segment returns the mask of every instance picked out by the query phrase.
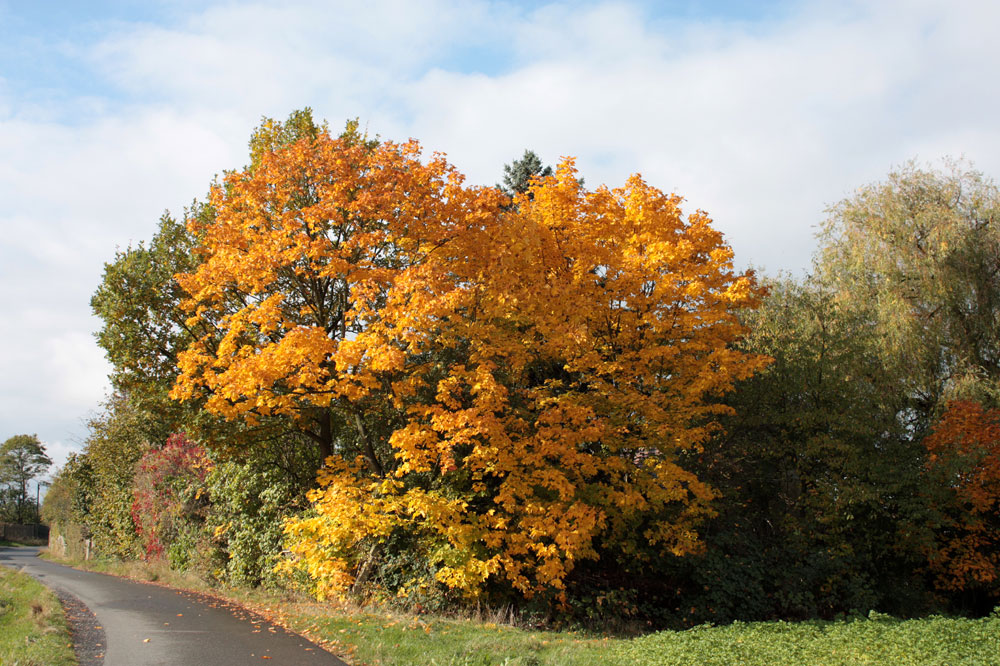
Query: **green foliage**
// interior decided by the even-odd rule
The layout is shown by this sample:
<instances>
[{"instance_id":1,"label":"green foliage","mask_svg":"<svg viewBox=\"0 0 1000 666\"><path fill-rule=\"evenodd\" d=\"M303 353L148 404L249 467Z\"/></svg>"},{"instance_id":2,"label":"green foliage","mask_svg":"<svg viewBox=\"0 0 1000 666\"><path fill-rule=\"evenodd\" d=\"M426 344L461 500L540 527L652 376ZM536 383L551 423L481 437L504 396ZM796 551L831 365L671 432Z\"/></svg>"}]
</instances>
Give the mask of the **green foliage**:
<instances>
[{"instance_id":1,"label":"green foliage","mask_svg":"<svg viewBox=\"0 0 1000 666\"><path fill-rule=\"evenodd\" d=\"M78 482L68 474L64 473L65 467L53 478L46 493L40 510L43 523L48 525L57 524L65 524L72 521L74 516L74 503L79 493ZM66 465L71 464L75 458L75 454L71 454L71 458Z\"/></svg>"},{"instance_id":2,"label":"green foliage","mask_svg":"<svg viewBox=\"0 0 1000 666\"><path fill-rule=\"evenodd\" d=\"M336 649L352 656L358 663L403 666L603 666L609 665L609 649L615 641L589 638L570 632L530 631L492 622L420 617L395 616L372 613L340 613L316 616L303 614L292 617L294 627L333 642Z\"/></svg>"},{"instance_id":3,"label":"green foliage","mask_svg":"<svg viewBox=\"0 0 1000 666\"><path fill-rule=\"evenodd\" d=\"M96 336L114 369L112 379L117 389L131 393L156 384L168 384L176 375L176 351L189 340L191 335L177 306L183 294L173 278L174 274L190 269L195 264L191 252L195 241L184 225L165 213L160 219L158 229L148 246L144 243L116 252L115 260L105 265L102 282L91 299L91 307L104 324Z\"/></svg>"},{"instance_id":4,"label":"green foliage","mask_svg":"<svg viewBox=\"0 0 1000 666\"><path fill-rule=\"evenodd\" d=\"M133 473L136 463L149 448L147 433L151 427L147 412L135 407L130 400L116 394L105 405L105 411L90 421L90 434L85 441L83 454L71 460L60 475L67 478L66 484L73 492L73 521L85 526L85 535L93 538L97 551L106 556L126 559L138 557L143 553L131 515L133 496Z\"/></svg>"},{"instance_id":5,"label":"green foliage","mask_svg":"<svg viewBox=\"0 0 1000 666\"><path fill-rule=\"evenodd\" d=\"M922 447L911 439L898 416L909 404L900 386L905 370L886 363L880 348L881 340L870 325L872 314L867 303L841 298L816 282L784 280L770 283L771 294L757 311L745 313L751 332L741 345L775 359L766 371L738 385L728 399L735 412L723 422L726 433L707 444L695 463L722 495L716 505L720 513L706 531L707 549L702 556L681 564L679 577L687 581L678 609L695 622L710 620L829 617L856 608L878 608L919 613L926 600L919 597L925 586L914 571L920 559L918 550L905 547L903 533L922 516ZM900 589L916 590L916 595L901 595Z\"/></svg>"},{"instance_id":6,"label":"green foliage","mask_svg":"<svg viewBox=\"0 0 1000 666\"><path fill-rule=\"evenodd\" d=\"M726 431L697 456L700 473L722 492L718 515L706 531L706 553L672 568L680 592L675 609L695 621L780 617L793 618L826 617L855 608L877 608L915 615L948 603L974 610L965 595L937 596L926 574L927 554L939 539L948 482L928 473L923 439L949 398L965 396L996 405L1000 335L1000 283L996 269L1000 255L996 212L1000 199L996 187L981 174L955 166L947 173L928 172L911 164L833 207L820 239L815 275L800 281L776 280L764 305L744 318L751 331L743 347L775 358L769 370L741 384L728 400L735 412L724 424Z\"/></svg>"},{"instance_id":7,"label":"green foliage","mask_svg":"<svg viewBox=\"0 0 1000 666\"><path fill-rule=\"evenodd\" d=\"M52 462L46 453L45 448L36 435L16 435L6 440L0 447L0 486L3 490L3 520L24 524L34 522L37 518L37 510L33 498L29 497L28 488L30 482L45 474Z\"/></svg>"},{"instance_id":8,"label":"green foliage","mask_svg":"<svg viewBox=\"0 0 1000 666\"><path fill-rule=\"evenodd\" d=\"M876 613L831 621L734 623L726 626L703 625L684 631L666 631L632 639L587 637L571 632L538 632L486 622L389 616L371 613L329 613L318 616L301 611L292 618L294 627L327 639L362 663L404 665L522 664L572 666L686 666L692 664L715 666L800 666L859 666L865 664L904 666L997 666L1000 662L1000 615L976 620L939 617L904 621Z\"/></svg>"},{"instance_id":9,"label":"green foliage","mask_svg":"<svg viewBox=\"0 0 1000 666\"><path fill-rule=\"evenodd\" d=\"M863 188L833 208L820 237L822 245L816 261L818 278L839 300L866 307L876 350L892 379L884 391L902 401L896 413L906 442L920 448L951 400L971 400L988 407L997 407L1000 394L1000 220L1000 189L982 174L961 163L949 164L946 171L926 170L910 162L883 181ZM973 525L978 521L970 504L944 519L939 509L952 503L951 486L962 480L931 472L924 464L927 452L918 449L904 462L907 473L916 467L920 486L905 514L896 515L894 523L906 551L941 555L941 551L928 545L948 540L941 532L946 523ZM957 609L972 610L992 606L998 597L977 597L967 588L947 598ZM965 539L963 547L971 553L989 549L984 541L982 550ZM936 569L934 561L924 562L923 569Z\"/></svg>"},{"instance_id":10,"label":"green foliage","mask_svg":"<svg viewBox=\"0 0 1000 666\"><path fill-rule=\"evenodd\" d=\"M205 528L213 549L213 576L234 585L274 588L280 586L282 579L273 571L280 558L283 546L283 523L285 518L303 509L305 505L305 491L312 483L312 476L295 473L300 470L318 466L318 459L300 460L301 456L311 450L287 439L276 441L267 449L257 451L245 461L228 460L217 463L206 478L206 489L211 504L206 520Z\"/></svg>"},{"instance_id":11,"label":"green foliage","mask_svg":"<svg viewBox=\"0 0 1000 666\"><path fill-rule=\"evenodd\" d=\"M708 666L776 666L808 664L815 666L842 666L866 664L891 664L896 666L994 666L1000 663L1000 618L993 617L976 620L935 617L919 620L902 621L872 612L868 618L858 617L830 622L817 621L798 623L739 623L717 627L706 624L684 632L661 632L617 645L609 656L608 663L659 666L697 664Z\"/></svg>"},{"instance_id":12,"label":"green foliage","mask_svg":"<svg viewBox=\"0 0 1000 666\"><path fill-rule=\"evenodd\" d=\"M502 185L498 186L504 193L510 196L527 192L533 179L549 177L554 174L552 166L544 166L537 154L530 150L525 150L522 157L511 164L503 166L504 177Z\"/></svg>"},{"instance_id":13,"label":"green foliage","mask_svg":"<svg viewBox=\"0 0 1000 666\"><path fill-rule=\"evenodd\" d=\"M63 609L53 593L28 575L0 566L0 663L25 666L70 666L77 663L71 644L71 639Z\"/></svg>"},{"instance_id":14,"label":"green foliage","mask_svg":"<svg viewBox=\"0 0 1000 666\"><path fill-rule=\"evenodd\" d=\"M52 557L77 561L86 561L98 554L88 547L87 541L89 537L85 536L86 526L76 522L66 522L61 520L52 522L50 526L48 554Z\"/></svg>"}]
</instances>

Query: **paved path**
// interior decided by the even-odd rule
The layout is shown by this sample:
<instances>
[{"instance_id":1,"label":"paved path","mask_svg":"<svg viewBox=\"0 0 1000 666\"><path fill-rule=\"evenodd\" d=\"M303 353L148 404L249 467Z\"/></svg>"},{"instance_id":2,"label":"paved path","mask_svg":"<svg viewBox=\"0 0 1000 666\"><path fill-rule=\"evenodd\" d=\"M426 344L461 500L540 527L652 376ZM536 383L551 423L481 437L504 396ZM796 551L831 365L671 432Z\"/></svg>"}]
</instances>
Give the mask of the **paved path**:
<instances>
[{"instance_id":1,"label":"paved path","mask_svg":"<svg viewBox=\"0 0 1000 666\"><path fill-rule=\"evenodd\" d=\"M38 548L0 548L0 564L28 573L55 591L63 601L74 629L74 638L82 666L240 666L253 663L294 666L347 666L344 662L298 635L292 634L239 607L231 606L202 595L187 593L101 574L77 570L37 558Z\"/></svg>"}]
</instances>

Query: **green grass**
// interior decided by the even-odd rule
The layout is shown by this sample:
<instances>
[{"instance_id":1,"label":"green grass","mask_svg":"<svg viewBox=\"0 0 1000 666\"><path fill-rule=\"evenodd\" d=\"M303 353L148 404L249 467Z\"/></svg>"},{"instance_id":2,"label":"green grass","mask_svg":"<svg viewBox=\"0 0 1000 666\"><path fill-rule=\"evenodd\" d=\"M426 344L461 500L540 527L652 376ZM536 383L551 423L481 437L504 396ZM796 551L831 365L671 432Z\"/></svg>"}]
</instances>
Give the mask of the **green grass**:
<instances>
[{"instance_id":1,"label":"green grass","mask_svg":"<svg viewBox=\"0 0 1000 666\"><path fill-rule=\"evenodd\" d=\"M85 567L221 596L245 605L326 646L355 666L690 666L1000 666L1000 609L986 619L932 617L905 621L878 614L838 621L736 623L723 626L702 626L684 631L665 631L633 639L591 636L570 632L534 631L495 622L397 614L314 603L296 595L214 588L155 564L91 561Z\"/></svg>"},{"instance_id":2,"label":"green grass","mask_svg":"<svg viewBox=\"0 0 1000 666\"><path fill-rule=\"evenodd\" d=\"M24 666L63 666L77 663L72 647L66 619L59 601L52 592L29 576L4 567L0 567L0 664Z\"/></svg>"}]
</instances>

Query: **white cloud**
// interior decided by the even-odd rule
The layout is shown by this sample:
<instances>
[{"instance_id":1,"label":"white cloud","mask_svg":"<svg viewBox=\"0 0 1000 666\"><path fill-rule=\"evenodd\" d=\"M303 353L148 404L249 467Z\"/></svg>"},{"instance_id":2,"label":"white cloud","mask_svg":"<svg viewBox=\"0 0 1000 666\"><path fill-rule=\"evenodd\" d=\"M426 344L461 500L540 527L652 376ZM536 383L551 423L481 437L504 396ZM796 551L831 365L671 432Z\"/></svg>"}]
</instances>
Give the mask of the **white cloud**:
<instances>
[{"instance_id":1,"label":"white cloud","mask_svg":"<svg viewBox=\"0 0 1000 666\"><path fill-rule=\"evenodd\" d=\"M78 412L84 413L93 407L93 396L102 394L106 388L106 380L110 367L100 349L94 345L93 337L79 331L68 331L54 335L45 341L44 373L54 379L49 388L50 394L54 400Z\"/></svg>"},{"instance_id":2,"label":"white cloud","mask_svg":"<svg viewBox=\"0 0 1000 666\"><path fill-rule=\"evenodd\" d=\"M212 175L243 152L224 135L225 123L219 131L204 117L187 117L160 109L145 109L131 116L102 118L99 122L75 127L22 120L0 121L0 153L6 157L0 170L0 284L0 309L7 315L0 320L0 439L21 432L38 432L41 437L66 441L82 438L82 420L104 397L108 368L91 334L100 323L90 315L89 298L99 283L104 262L112 259L116 248L150 237L163 210L169 207L179 214L186 203L205 192Z\"/></svg>"},{"instance_id":3,"label":"white cloud","mask_svg":"<svg viewBox=\"0 0 1000 666\"><path fill-rule=\"evenodd\" d=\"M79 453L82 449L82 444L58 440L44 440L43 438L42 443L45 448L47 454L52 461L52 465L46 474L41 477L43 483L49 482L54 476L65 464L68 458L71 453ZM43 501L47 489L43 484L40 494Z\"/></svg>"},{"instance_id":4,"label":"white cloud","mask_svg":"<svg viewBox=\"0 0 1000 666\"><path fill-rule=\"evenodd\" d=\"M542 61L498 77L435 70L410 85L407 97L414 116L414 133L431 146L444 149L476 180L488 182L500 165L529 145L549 158L574 153L588 182L621 183L630 171L641 171L649 182L685 195L691 206L708 210L732 240L739 260L777 269L800 269L808 266L814 228L826 207L860 184L919 152L965 152L985 170L1000 168L993 115L1000 105L999 93L983 83L986 63L1000 61L996 40L967 41L996 17L996 10L971 4L951 7L880 3L840 7L832 3L761 30L760 26L642 24L629 9L614 5L573 13L564 8L538 12L520 29L517 44L542 43ZM964 83L960 105L954 91L956 78Z\"/></svg>"}]
</instances>

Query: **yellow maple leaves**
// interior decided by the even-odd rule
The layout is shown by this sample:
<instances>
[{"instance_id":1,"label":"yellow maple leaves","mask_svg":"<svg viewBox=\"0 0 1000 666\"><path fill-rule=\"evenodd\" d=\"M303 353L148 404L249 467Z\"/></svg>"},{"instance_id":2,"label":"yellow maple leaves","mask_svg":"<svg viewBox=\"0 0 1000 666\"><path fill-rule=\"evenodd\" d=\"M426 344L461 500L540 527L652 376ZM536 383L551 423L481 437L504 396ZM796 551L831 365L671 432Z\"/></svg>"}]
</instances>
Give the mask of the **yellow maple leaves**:
<instances>
[{"instance_id":1,"label":"yellow maple leaves","mask_svg":"<svg viewBox=\"0 0 1000 666\"><path fill-rule=\"evenodd\" d=\"M289 545L321 595L344 594L378 546L403 532L427 554L438 583L474 596L490 577L506 581L525 595L562 588L576 562L615 549L667 548L681 555L697 548L697 521L709 513L713 491L680 466L678 453L698 446L712 430L717 396L762 366L762 359L736 351L731 344L742 332L734 310L754 304L759 293L752 276L733 273L730 250L704 213L682 215L679 197L663 194L634 175L622 188L584 191L570 159L510 205L495 189L467 187L441 156L422 163L416 143L366 147L323 135L263 155L257 169L231 175L211 193L216 219L200 228L204 261L197 271L177 278L190 294L189 311L217 330L182 354L175 398L205 395L207 408L230 417L287 416L294 419L317 408L354 413L359 430L346 438L370 444L362 456L351 446L333 450L312 497L314 513L288 523ZM379 442L361 426L378 409L387 427Z\"/></svg>"}]
</instances>

